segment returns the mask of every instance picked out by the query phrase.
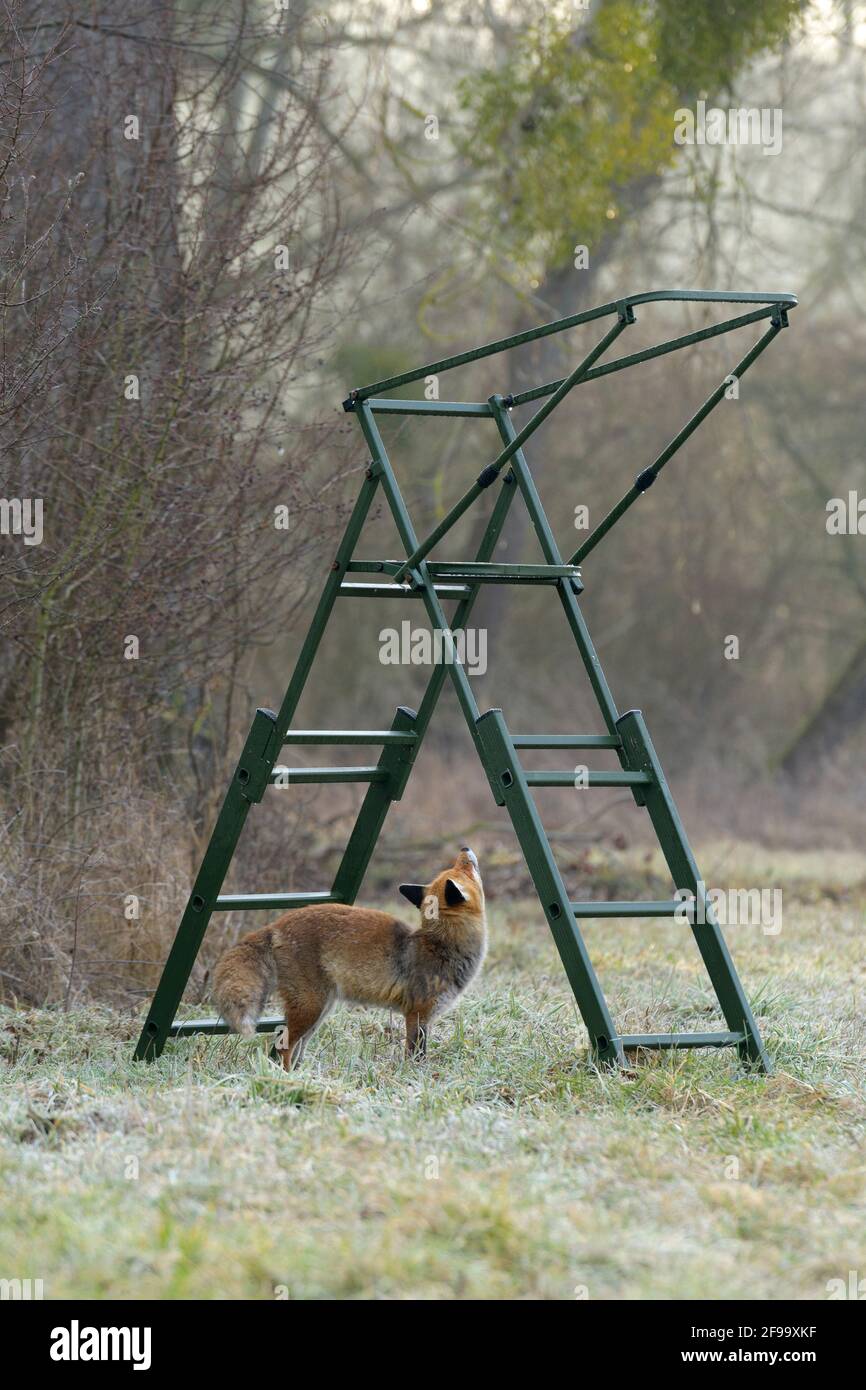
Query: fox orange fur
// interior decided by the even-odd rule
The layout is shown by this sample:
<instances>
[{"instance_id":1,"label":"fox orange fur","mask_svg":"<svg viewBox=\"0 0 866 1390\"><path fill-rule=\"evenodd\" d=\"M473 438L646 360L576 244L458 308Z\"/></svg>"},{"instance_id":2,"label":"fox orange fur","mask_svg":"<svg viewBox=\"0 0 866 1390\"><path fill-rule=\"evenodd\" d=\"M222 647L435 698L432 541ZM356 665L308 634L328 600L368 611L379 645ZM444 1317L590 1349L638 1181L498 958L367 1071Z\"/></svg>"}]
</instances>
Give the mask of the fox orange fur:
<instances>
[{"instance_id":1,"label":"fox orange fur","mask_svg":"<svg viewBox=\"0 0 866 1390\"><path fill-rule=\"evenodd\" d=\"M273 990L280 996L285 1013L285 1027L278 1048L285 1069L301 1061L308 1038L337 1001L382 1007L404 1014L408 1056L425 1055L428 1029L433 1020L451 1006L478 973L486 951L487 938L484 896L476 855L464 846L453 864L426 885L402 884L399 891L420 911L417 925L409 925L386 912L339 904L313 905L289 911L271 924L249 934L222 956L214 974L213 996L225 1021L239 1034L251 1036Z\"/></svg>"}]
</instances>

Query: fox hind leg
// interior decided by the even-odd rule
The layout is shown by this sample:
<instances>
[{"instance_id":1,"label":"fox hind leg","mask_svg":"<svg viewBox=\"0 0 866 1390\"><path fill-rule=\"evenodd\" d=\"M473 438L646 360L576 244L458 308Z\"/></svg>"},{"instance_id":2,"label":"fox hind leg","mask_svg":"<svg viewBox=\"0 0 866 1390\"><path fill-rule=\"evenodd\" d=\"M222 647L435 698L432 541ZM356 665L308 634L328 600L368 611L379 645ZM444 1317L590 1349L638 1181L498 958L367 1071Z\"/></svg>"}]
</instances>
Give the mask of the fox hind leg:
<instances>
[{"instance_id":1,"label":"fox hind leg","mask_svg":"<svg viewBox=\"0 0 866 1390\"><path fill-rule=\"evenodd\" d=\"M328 1009L328 1005L311 1001L301 1004L297 999L284 996L285 1024L278 1034L276 1048L284 1070L289 1070L301 1062L309 1038Z\"/></svg>"}]
</instances>

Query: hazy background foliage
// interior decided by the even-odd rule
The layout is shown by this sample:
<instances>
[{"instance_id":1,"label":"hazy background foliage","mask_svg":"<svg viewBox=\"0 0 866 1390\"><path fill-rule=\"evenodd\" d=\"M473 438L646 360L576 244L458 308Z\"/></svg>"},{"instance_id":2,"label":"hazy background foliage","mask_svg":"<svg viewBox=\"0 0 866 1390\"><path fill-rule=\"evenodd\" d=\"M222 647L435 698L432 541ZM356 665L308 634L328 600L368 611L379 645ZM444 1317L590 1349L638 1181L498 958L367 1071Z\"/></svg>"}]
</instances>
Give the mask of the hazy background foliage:
<instances>
[{"instance_id":1,"label":"hazy background foliage","mask_svg":"<svg viewBox=\"0 0 866 1390\"><path fill-rule=\"evenodd\" d=\"M590 5L428 0L349 4L222 0L78 6L21 2L2 14L1 496L44 498L44 544L0 536L2 794L0 987L15 999L44 1002L95 991L135 1001L148 987L174 927L253 708L277 703L367 459L354 423L338 405L351 387L618 295L660 286L797 291L802 301L786 331L585 567L585 611L620 708L642 706L692 830L795 845L857 840L866 800L859 768L866 740L866 538L827 534L827 500L864 487L863 442L866 5L840 0L595 0ZM748 331L578 389L533 441L528 454L563 551L576 547L575 508L587 504L594 525L753 341ZM489 671L474 682L481 708L503 705L512 729L596 729L588 689L556 604L543 592L490 589L474 611L488 635ZM412 785L387 825L378 872L414 876L438 865L442 834L472 833L487 856L508 861L511 837L494 807L447 688ZM395 705L417 699L427 672L379 664L379 632L418 609L340 606L297 720L299 727L386 726ZM233 888L320 887L348 829L353 792L275 794L251 819ZM388 420L384 433L419 531L443 514L497 448L492 425ZM579 331L441 378L441 394L477 400L563 375L595 339ZM784 148L675 145L675 111L702 98L711 106L782 108ZM623 798L601 794L591 816L556 792L548 802L575 875L590 845L616 870L617 838L646 832ZM701 325L715 314L696 305L641 310L628 350ZM441 557L465 557L478 537L489 503L447 538ZM535 560L533 538L515 506L502 555ZM378 518L359 553L399 559L393 528ZM124 917L126 894L141 899L139 919ZM209 950L238 926L222 918ZM128 115L139 117L139 140L124 138ZM723 656L730 634L741 642L738 661ZM139 637L139 659L125 659L127 636ZM289 529L275 528L275 507L288 507Z\"/></svg>"}]
</instances>

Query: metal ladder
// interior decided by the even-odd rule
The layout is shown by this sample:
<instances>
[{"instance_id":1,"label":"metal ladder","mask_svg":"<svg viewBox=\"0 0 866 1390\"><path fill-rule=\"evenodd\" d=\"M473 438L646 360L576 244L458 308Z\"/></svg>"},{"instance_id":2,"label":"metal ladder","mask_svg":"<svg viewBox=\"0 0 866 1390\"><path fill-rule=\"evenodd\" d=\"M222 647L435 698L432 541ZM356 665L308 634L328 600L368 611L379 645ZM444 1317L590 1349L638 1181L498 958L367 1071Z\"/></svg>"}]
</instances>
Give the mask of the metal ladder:
<instances>
[{"instance_id":1,"label":"metal ladder","mask_svg":"<svg viewBox=\"0 0 866 1390\"><path fill-rule=\"evenodd\" d=\"M388 811L403 794L446 679L450 677L496 803L507 810L587 1030L591 1055L598 1064L622 1065L626 1050L735 1046L744 1065L763 1072L772 1070L765 1046L705 890L641 712L618 713L577 601L583 587L580 563L651 484L674 454L786 324L794 295L658 290L629 297L353 391L343 407L357 417L371 460L279 712L257 709L135 1050L136 1059L155 1060L169 1037L229 1031L220 1019L176 1020L176 1013L213 911L283 910L314 903L354 903ZM545 584L556 590L607 730L604 734L511 734L499 708L482 713L452 643L449 660L435 666L417 711L399 706L388 730L292 730L291 723L336 599L411 597L422 602L432 629L445 635L465 628L482 584ZM560 555L522 446L574 386L764 319L771 320L763 335L567 561ZM581 786L629 786L637 804L646 808L678 893L672 900L644 902L573 902L568 897L533 797L534 787L575 785L575 773L526 770L518 754L534 749L611 749L617 754L620 770L587 772ZM577 924L585 918L672 917L689 922L728 1028L702 1033L618 1034ZM250 807L261 800L269 784L362 783L368 787L330 890L305 893L224 894L220 891ZM423 543L418 540L376 423L376 415L474 416L494 421L503 448ZM616 318L608 332L567 377L515 396L492 395L485 403L383 397L387 391L605 316ZM670 300L759 305L746 313L596 367L597 360L635 319L635 305ZM501 478L501 486L475 559L469 562L428 561L427 555L471 505ZM355 560L354 553L374 496L381 487L407 556L402 560ZM544 558L540 564L504 564L491 561L512 501L521 493ZM277 762L288 745L379 746L378 761L370 765L292 768ZM512 425L510 408L543 397L548 398L518 434ZM282 1019L262 1019L259 1032L274 1031ZM449 622L441 606L457 603ZM379 576L358 582L347 575Z\"/></svg>"}]
</instances>

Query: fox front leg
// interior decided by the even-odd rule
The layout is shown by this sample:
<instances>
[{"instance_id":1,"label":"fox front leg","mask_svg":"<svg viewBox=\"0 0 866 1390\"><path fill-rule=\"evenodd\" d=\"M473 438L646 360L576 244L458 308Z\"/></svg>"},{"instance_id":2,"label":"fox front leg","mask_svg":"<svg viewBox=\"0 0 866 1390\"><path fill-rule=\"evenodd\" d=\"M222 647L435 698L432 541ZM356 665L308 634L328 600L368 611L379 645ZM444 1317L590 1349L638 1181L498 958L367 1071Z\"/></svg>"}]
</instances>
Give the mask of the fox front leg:
<instances>
[{"instance_id":1,"label":"fox front leg","mask_svg":"<svg viewBox=\"0 0 866 1390\"><path fill-rule=\"evenodd\" d=\"M416 1010L405 1015L406 1031L406 1057L422 1060L426 1057L429 1018L429 1014Z\"/></svg>"}]
</instances>

